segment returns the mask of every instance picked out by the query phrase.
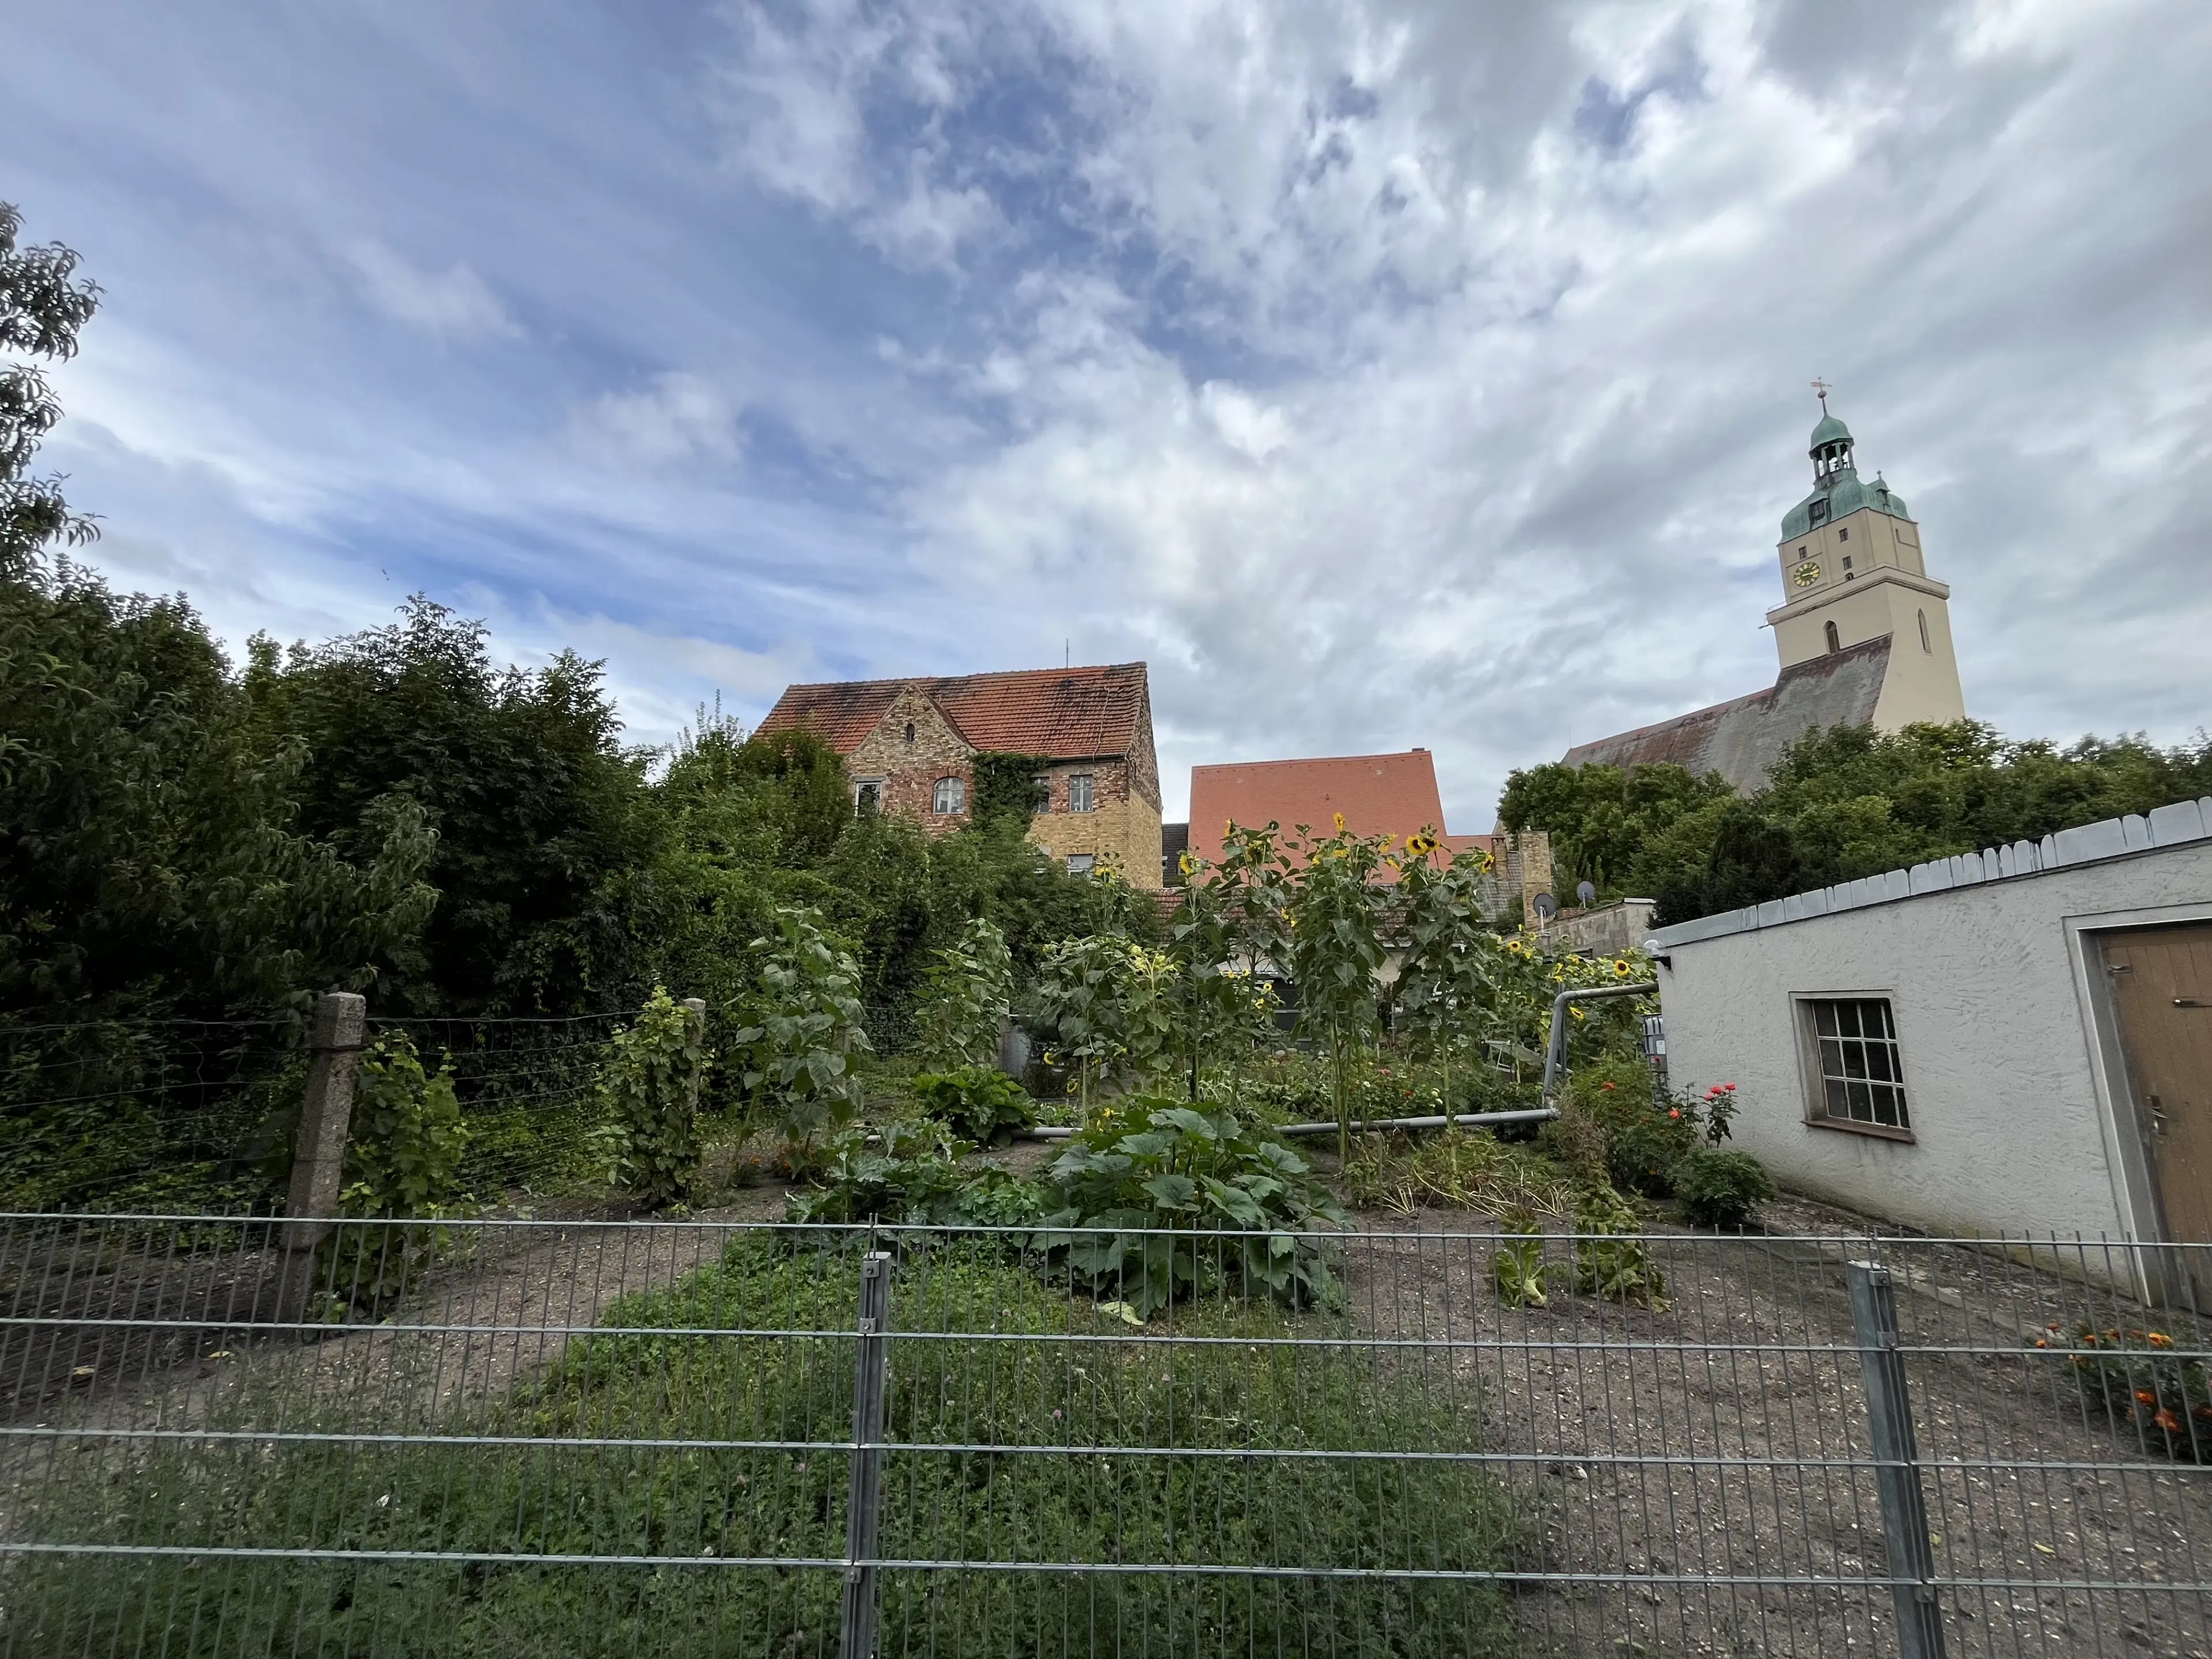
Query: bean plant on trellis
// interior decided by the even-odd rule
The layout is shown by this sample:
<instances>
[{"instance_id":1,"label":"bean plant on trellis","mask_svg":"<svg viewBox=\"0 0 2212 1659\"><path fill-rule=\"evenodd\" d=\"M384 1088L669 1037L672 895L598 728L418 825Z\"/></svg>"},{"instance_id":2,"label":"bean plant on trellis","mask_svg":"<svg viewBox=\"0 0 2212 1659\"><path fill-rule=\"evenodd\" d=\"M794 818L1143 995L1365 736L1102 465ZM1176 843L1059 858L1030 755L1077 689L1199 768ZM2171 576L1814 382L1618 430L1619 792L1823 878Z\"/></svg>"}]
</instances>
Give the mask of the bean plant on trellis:
<instances>
[{"instance_id":1,"label":"bean plant on trellis","mask_svg":"<svg viewBox=\"0 0 2212 1659\"><path fill-rule=\"evenodd\" d=\"M1443 1066L1447 1133L1452 1130L1454 1063L1472 1028L1487 1030L1497 1016L1489 1005L1495 986L1496 935L1489 929L1480 901L1480 884L1493 862L1485 851L1462 852L1441 867L1433 861L1441 844L1434 832L1426 829L1409 838L1404 854L1395 861L1401 874L1395 897L1406 950L1393 990L1397 1015Z\"/></svg>"},{"instance_id":2,"label":"bean plant on trellis","mask_svg":"<svg viewBox=\"0 0 2212 1659\"><path fill-rule=\"evenodd\" d=\"M348 1180L340 1194L341 1212L349 1219L325 1239L319 1271L341 1303L377 1309L402 1295L418 1278L444 1240L440 1229L356 1224L457 1217L470 1207L461 1174L469 1137L455 1091L450 1054L434 1073L426 1073L411 1037L403 1029L378 1036L358 1061L345 1160Z\"/></svg>"},{"instance_id":3,"label":"bean plant on trellis","mask_svg":"<svg viewBox=\"0 0 2212 1659\"><path fill-rule=\"evenodd\" d=\"M1303 862L1286 915L1290 957L1300 998L1299 1024L1323 1037L1331 1055L1332 1086L1340 1160L1350 1162L1350 1097L1353 1068L1379 1027L1377 976L1385 962L1382 927L1383 894L1377 878L1386 851L1386 839L1353 835L1338 813L1334 835L1316 841L1301 826Z\"/></svg>"},{"instance_id":4,"label":"bean plant on trellis","mask_svg":"<svg viewBox=\"0 0 2212 1659\"><path fill-rule=\"evenodd\" d=\"M926 1071L941 1073L996 1062L1001 1029L1010 1012L1013 990L1012 958L1002 931L988 919L978 918L969 922L955 943L938 951L925 972L917 1006L921 1063Z\"/></svg>"},{"instance_id":5,"label":"bean plant on trellis","mask_svg":"<svg viewBox=\"0 0 2212 1659\"><path fill-rule=\"evenodd\" d=\"M816 1133L848 1121L858 1108L858 1086L852 1068L854 1057L872 1051L863 1024L860 970L851 953L823 932L817 911L785 908L775 912L777 933L756 939L750 948L758 964L757 989L743 1002L732 1042L732 1066L744 1098L782 1130L788 1151L810 1150Z\"/></svg>"},{"instance_id":6,"label":"bean plant on trellis","mask_svg":"<svg viewBox=\"0 0 2212 1659\"><path fill-rule=\"evenodd\" d=\"M660 1208L686 1195L700 1160L695 1119L701 1083L710 1058L704 1042L703 1020L658 985L634 1023L614 1031L596 1085L620 1177L649 1210Z\"/></svg>"}]
</instances>

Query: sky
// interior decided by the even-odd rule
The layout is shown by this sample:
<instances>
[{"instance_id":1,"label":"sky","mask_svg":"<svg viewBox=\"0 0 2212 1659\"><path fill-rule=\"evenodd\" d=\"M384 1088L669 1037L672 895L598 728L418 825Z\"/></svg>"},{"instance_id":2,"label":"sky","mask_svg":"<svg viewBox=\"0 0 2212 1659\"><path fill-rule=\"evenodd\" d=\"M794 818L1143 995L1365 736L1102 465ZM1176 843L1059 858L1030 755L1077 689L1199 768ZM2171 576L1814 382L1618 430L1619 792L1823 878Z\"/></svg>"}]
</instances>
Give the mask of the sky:
<instances>
[{"instance_id":1,"label":"sky","mask_svg":"<svg viewBox=\"0 0 2212 1659\"><path fill-rule=\"evenodd\" d=\"M187 593L234 650L255 630L310 641L381 623L414 591L484 619L502 656L532 664L567 645L601 659L635 742L665 742L707 702L751 722L788 681L1146 660L1169 818L1182 817L1193 763L1431 748L1455 831L1487 830L1504 775L1581 742L1770 684L1780 515L1808 489L1814 378L1921 522L1929 573L1948 581L1968 711L2014 737L2192 736L2211 708L2212 8L2197 0L1547 3L1512 0L787 0L740 5L508 0L0 3L0 197L21 207L27 238L75 246L106 297L58 386L70 415L41 457L105 529L91 560L122 586Z\"/></svg>"}]
</instances>

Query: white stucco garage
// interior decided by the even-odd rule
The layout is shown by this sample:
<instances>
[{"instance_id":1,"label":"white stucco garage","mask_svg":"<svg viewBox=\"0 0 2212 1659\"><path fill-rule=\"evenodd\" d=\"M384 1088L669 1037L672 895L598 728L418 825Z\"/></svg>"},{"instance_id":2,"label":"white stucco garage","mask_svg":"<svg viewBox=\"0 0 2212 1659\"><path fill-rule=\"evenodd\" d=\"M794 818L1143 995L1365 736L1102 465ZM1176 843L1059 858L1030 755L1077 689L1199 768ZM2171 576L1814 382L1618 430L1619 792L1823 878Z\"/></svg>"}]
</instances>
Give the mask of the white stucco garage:
<instances>
[{"instance_id":1,"label":"white stucco garage","mask_svg":"<svg viewBox=\"0 0 2212 1659\"><path fill-rule=\"evenodd\" d=\"M2212 1157L2212 988L2200 988L2212 940L2212 798L1668 927L1654 934L1672 1076L1680 1086L1735 1082L1742 1109L1735 1135L1786 1185L1870 1214L1945 1235L2075 1233L2138 1242L2203 1237L2205 1157Z\"/></svg>"}]
</instances>

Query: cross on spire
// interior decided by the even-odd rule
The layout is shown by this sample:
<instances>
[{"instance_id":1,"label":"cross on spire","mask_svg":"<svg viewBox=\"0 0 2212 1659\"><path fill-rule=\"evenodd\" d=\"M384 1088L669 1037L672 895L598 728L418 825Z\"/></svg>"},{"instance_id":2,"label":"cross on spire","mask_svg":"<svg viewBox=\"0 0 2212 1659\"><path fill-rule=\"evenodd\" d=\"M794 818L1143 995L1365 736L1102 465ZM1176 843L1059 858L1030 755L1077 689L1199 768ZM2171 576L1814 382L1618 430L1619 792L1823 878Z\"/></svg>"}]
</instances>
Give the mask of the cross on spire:
<instances>
[{"instance_id":1,"label":"cross on spire","mask_svg":"<svg viewBox=\"0 0 2212 1659\"><path fill-rule=\"evenodd\" d=\"M1810 384L1820 399L1824 416L1827 414L1826 399L1829 391L1832 389L1830 384L1816 377Z\"/></svg>"}]
</instances>

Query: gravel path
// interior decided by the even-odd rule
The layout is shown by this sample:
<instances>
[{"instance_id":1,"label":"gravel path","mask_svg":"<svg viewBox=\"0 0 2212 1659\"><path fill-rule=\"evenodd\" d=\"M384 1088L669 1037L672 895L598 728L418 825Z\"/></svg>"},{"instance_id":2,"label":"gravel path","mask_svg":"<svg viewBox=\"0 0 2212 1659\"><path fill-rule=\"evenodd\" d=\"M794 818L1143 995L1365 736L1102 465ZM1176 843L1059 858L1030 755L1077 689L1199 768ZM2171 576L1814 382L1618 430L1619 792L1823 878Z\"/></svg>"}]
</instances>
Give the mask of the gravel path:
<instances>
[{"instance_id":1,"label":"gravel path","mask_svg":"<svg viewBox=\"0 0 2212 1659\"><path fill-rule=\"evenodd\" d=\"M1844 1263L1865 1251L1863 1221L1791 1201L1771 1219L1813 1239L1668 1237L1650 1247L1668 1280L1659 1310L1574 1296L1565 1241L1549 1247L1548 1308L1504 1308L1488 1281L1492 1242L1419 1235L1486 1224L1462 1213L1360 1218L1372 1238L1350 1267L1356 1323L1376 1337L1453 1338L1449 1385L1479 1398L1491 1447L1514 1456L1507 1476L1528 1528L1523 1571L1612 1576L1611 1584L1528 1584L1519 1605L1534 1652L1565 1654L1829 1655L1899 1651L1889 1587L1700 1584L1708 1577L1860 1579L1885 1570L1881 1512L1871 1471L1821 1465L1871 1456ZM2029 1346L2048 1322L2125 1316L2110 1294L1964 1248L1890 1243L1939 1576L2031 1581L2020 1589L1958 1587L1941 1595L1951 1654L2203 1656L2212 1650L2212 1619L2203 1593L2154 1588L2212 1577L2212 1471L2175 1464L2089 1417L2065 1367ZM2064 1585L2083 1578L2140 1587L2092 1593ZM2019 1462L2095 1468L2006 1468Z\"/></svg>"}]
</instances>

